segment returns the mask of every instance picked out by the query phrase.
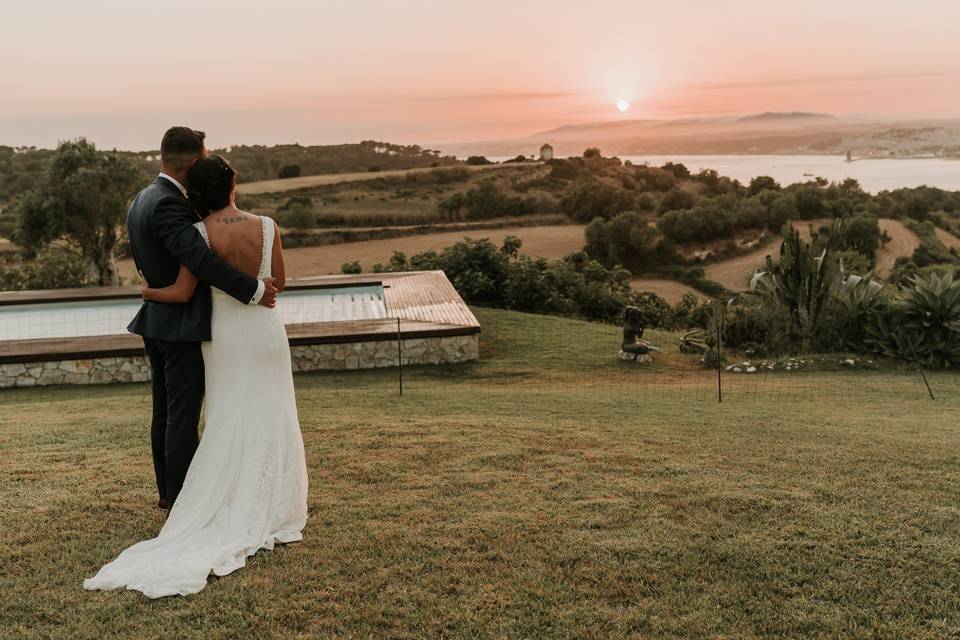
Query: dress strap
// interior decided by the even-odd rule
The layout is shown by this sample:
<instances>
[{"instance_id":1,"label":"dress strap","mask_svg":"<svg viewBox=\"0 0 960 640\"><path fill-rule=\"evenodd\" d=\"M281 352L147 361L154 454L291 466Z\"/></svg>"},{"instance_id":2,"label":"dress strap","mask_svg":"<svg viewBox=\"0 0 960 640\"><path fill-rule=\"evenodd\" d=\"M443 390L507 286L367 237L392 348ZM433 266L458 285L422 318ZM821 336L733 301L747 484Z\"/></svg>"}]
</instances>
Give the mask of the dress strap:
<instances>
[{"instance_id":1,"label":"dress strap","mask_svg":"<svg viewBox=\"0 0 960 640\"><path fill-rule=\"evenodd\" d=\"M209 248L211 247L209 238L206 226L204 221L199 221L193 225L200 233L205 242Z\"/></svg>"},{"instance_id":2,"label":"dress strap","mask_svg":"<svg viewBox=\"0 0 960 640\"><path fill-rule=\"evenodd\" d=\"M272 247L274 239L274 224L273 219L266 216L260 216L260 220L262 233L262 252L259 273L259 278L269 277L272 273Z\"/></svg>"}]
</instances>

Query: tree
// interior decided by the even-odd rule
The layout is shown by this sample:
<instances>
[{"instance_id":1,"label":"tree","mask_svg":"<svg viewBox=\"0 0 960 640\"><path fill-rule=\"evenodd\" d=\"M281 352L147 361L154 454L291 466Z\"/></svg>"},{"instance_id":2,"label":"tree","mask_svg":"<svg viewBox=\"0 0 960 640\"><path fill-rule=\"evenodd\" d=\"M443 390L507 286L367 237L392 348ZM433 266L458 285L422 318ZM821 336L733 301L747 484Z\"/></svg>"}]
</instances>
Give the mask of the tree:
<instances>
[{"instance_id":1,"label":"tree","mask_svg":"<svg viewBox=\"0 0 960 640\"><path fill-rule=\"evenodd\" d=\"M344 263L341 266L341 273L346 274L358 274L362 273L362 269L361 264L357 261L350 262Z\"/></svg>"},{"instance_id":2,"label":"tree","mask_svg":"<svg viewBox=\"0 0 960 640\"><path fill-rule=\"evenodd\" d=\"M438 207L447 217L448 221L453 222L459 218L461 209L466 205L465 196L461 193L457 193L439 202Z\"/></svg>"},{"instance_id":3,"label":"tree","mask_svg":"<svg viewBox=\"0 0 960 640\"><path fill-rule=\"evenodd\" d=\"M881 232L877 218L871 215L857 215L847 218L837 218L831 226L829 239L834 248L840 251L854 250L869 258L873 257L881 242Z\"/></svg>"},{"instance_id":4,"label":"tree","mask_svg":"<svg viewBox=\"0 0 960 640\"><path fill-rule=\"evenodd\" d=\"M661 168L664 171L671 173L675 178L683 180L691 178L691 175L689 169L681 163L666 162Z\"/></svg>"},{"instance_id":5,"label":"tree","mask_svg":"<svg viewBox=\"0 0 960 640\"><path fill-rule=\"evenodd\" d=\"M120 283L115 261L115 252L122 236L122 230L129 199L143 180L143 175L135 163L119 154L98 151L92 143L82 138L58 145L50 167L39 188L25 196L21 204L19 221L15 237L29 257L55 240L63 240L77 247L88 263L93 283L103 286L114 286Z\"/></svg>"},{"instance_id":6,"label":"tree","mask_svg":"<svg viewBox=\"0 0 960 640\"><path fill-rule=\"evenodd\" d=\"M809 186L803 186L795 191L797 214L802 219L814 219L826 216L826 207L823 190L817 187Z\"/></svg>"},{"instance_id":7,"label":"tree","mask_svg":"<svg viewBox=\"0 0 960 640\"><path fill-rule=\"evenodd\" d=\"M679 187L674 187L663 195L658 206L658 212L663 213L676 210L689 209L694 206L695 198L691 193Z\"/></svg>"},{"instance_id":8,"label":"tree","mask_svg":"<svg viewBox=\"0 0 960 640\"><path fill-rule=\"evenodd\" d=\"M672 261L669 250L665 247L658 236L657 231L644 217L635 212L624 212L609 220L597 218L590 222L585 230L586 252L591 258L608 267L622 266L639 274L655 265L662 266Z\"/></svg>"},{"instance_id":9,"label":"tree","mask_svg":"<svg viewBox=\"0 0 960 640\"><path fill-rule=\"evenodd\" d=\"M299 164L286 164L281 167L278 173L279 179L295 178L301 176L301 168Z\"/></svg>"},{"instance_id":10,"label":"tree","mask_svg":"<svg viewBox=\"0 0 960 640\"><path fill-rule=\"evenodd\" d=\"M632 193L620 188L597 181L591 181L581 185L572 193L563 198L561 206L567 215L577 222L588 222L596 217L610 218L622 212L630 210L634 207L634 197Z\"/></svg>"},{"instance_id":11,"label":"tree","mask_svg":"<svg viewBox=\"0 0 960 640\"><path fill-rule=\"evenodd\" d=\"M583 153L583 158L597 158L601 157L601 153L599 149L594 147L591 147L586 149Z\"/></svg>"},{"instance_id":12,"label":"tree","mask_svg":"<svg viewBox=\"0 0 960 640\"><path fill-rule=\"evenodd\" d=\"M770 176L757 176L752 179L749 184L749 191L750 195L755 195L765 190L771 190L775 191L780 189L780 185Z\"/></svg>"}]
</instances>

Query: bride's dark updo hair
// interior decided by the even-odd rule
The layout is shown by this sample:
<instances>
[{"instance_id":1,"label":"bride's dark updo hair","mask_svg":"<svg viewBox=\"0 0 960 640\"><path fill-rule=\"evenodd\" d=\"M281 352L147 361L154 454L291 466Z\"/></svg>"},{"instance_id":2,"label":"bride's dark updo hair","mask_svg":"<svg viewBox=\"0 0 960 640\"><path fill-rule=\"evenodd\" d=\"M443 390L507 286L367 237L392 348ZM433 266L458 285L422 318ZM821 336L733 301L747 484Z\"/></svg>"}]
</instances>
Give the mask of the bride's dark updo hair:
<instances>
[{"instance_id":1,"label":"bride's dark updo hair","mask_svg":"<svg viewBox=\"0 0 960 640\"><path fill-rule=\"evenodd\" d=\"M211 213L225 208L230 205L232 195L235 185L236 172L232 167L223 157L215 155L199 158L189 171L188 176L188 196L202 218L206 217Z\"/></svg>"}]
</instances>

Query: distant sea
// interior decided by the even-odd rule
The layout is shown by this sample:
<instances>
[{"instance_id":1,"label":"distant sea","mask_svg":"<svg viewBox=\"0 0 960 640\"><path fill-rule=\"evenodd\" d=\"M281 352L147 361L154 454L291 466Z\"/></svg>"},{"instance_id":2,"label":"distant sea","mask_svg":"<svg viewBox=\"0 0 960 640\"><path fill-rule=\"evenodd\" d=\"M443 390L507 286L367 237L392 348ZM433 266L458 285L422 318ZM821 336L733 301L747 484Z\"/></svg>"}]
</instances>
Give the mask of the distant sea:
<instances>
[{"instance_id":1,"label":"distant sea","mask_svg":"<svg viewBox=\"0 0 960 640\"><path fill-rule=\"evenodd\" d=\"M960 160L928 158L908 159L873 159L848 162L841 156L741 155L650 155L646 156L619 156L621 160L629 160L635 164L661 165L667 162L681 163L695 173L703 169L714 169L721 175L731 177L745 183L757 176L768 175L783 185L812 180L816 176L835 182L850 178L857 179L864 190L873 193L900 188L925 185L948 190L960 190Z\"/></svg>"}]
</instances>

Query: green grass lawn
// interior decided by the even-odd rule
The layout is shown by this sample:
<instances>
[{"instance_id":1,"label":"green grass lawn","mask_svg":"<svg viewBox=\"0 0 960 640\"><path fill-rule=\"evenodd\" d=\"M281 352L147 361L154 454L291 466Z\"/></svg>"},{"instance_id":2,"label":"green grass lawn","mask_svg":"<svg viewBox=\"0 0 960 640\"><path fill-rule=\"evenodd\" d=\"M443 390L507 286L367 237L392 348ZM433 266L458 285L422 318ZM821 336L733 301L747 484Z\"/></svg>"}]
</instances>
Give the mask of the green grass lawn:
<instances>
[{"instance_id":1,"label":"green grass lawn","mask_svg":"<svg viewBox=\"0 0 960 640\"><path fill-rule=\"evenodd\" d=\"M718 404L708 375L683 358L668 354L647 368L615 360L617 329L503 312L479 311L486 334L482 364L406 371L405 395L397 395L396 370L298 376L298 400L311 477L310 516L303 542L256 555L242 571L212 582L197 596L150 601L135 592L84 592L80 583L127 546L159 531L148 439L149 397L145 385L24 390L0 393L0 539L0 635L5 638L381 638L809 637L939 638L960 636L960 405L954 392L929 402L911 371L829 372L801 377L778 374L731 380L728 401ZM946 389L950 378L936 375L934 384ZM651 335L665 344L669 334Z\"/></svg>"}]
</instances>

